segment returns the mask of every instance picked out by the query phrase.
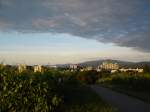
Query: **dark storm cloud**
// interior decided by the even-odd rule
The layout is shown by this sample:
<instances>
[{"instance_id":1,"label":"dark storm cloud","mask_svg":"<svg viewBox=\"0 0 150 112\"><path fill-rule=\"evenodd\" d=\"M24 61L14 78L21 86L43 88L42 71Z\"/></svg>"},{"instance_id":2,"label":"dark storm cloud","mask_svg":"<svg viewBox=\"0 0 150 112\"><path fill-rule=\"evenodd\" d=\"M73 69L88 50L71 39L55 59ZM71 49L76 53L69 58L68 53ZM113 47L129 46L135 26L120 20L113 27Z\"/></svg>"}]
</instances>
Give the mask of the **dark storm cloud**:
<instances>
[{"instance_id":1,"label":"dark storm cloud","mask_svg":"<svg viewBox=\"0 0 150 112\"><path fill-rule=\"evenodd\" d=\"M46 32L65 33L91 39L95 39L102 42L110 42L120 46L133 47L133 48L145 51L150 52L150 21L150 0L0 0L0 30L26 32Z\"/></svg>"}]
</instances>

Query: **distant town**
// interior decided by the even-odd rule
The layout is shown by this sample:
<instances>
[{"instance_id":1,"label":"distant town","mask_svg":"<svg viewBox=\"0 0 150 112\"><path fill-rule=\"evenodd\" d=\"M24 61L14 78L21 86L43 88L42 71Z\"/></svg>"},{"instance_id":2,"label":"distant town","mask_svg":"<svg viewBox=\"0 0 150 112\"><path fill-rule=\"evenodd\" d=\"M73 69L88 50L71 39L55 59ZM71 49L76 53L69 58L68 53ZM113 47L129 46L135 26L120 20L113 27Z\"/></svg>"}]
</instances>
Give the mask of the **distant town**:
<instances>
[{"instance_id":1,"label":"distant town","mask_svg":"<svg viewBox=\"0 0 150 112\"><path fill-rule=\"evenodd\" d=\"M77 71L83 72L86 71L93 71L91 70L99 72L103 71L103 70L111 72L109 73L124 72L132 72L143 73L144 71L142 67L138 68L139 67L135 68L133 68L127 67L129 68L125 67L127 68L119 67L121 66L117 63L114 63L110 61L105 61L103 62L101 63L103 64L99 64L99 65L95 67L91 66L84 66L84 67L78 64L69 64L69 65L64 67L60 67L56 65L37 65L29 66L25 64L11 65L4 65L3 63L3 67L4 66L9 69L9 68L13 67L21 73L21 72L28 71L38 72L42 72L46 69L56 69L63 68L63 70L68 71L72 71L70 72Z\"/></svg>"}]
</instances>

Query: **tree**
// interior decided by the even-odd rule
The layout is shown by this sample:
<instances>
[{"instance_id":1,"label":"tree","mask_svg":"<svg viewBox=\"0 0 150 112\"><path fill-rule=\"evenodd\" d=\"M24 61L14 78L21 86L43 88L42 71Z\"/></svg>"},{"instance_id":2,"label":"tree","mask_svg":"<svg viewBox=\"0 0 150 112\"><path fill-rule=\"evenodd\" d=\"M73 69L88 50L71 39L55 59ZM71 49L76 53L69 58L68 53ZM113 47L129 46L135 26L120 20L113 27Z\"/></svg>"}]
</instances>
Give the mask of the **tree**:
<instances>
[{"instance_id":1,"label":"tree","mask_svg":"<svg viewBox=\"0 0 150 112\"><path fill-rule=\"evenodd\" d=\"M83 83L89 84L93 84L97 81L95 80L98 80L98 75L97 71L92 70L90 71L79 72L77 75L77 80L78 80Z\"/></svg>"},{"instance_id":2,"label":"tree","mask_svg":"<svg viewBox=\"0 0 150 112\"><path fill-rule=\"evenodd\" d=\"M146 65L142 68L144 69L144 73L150 73L150 66Z\"/></svg>"}]
</instances>

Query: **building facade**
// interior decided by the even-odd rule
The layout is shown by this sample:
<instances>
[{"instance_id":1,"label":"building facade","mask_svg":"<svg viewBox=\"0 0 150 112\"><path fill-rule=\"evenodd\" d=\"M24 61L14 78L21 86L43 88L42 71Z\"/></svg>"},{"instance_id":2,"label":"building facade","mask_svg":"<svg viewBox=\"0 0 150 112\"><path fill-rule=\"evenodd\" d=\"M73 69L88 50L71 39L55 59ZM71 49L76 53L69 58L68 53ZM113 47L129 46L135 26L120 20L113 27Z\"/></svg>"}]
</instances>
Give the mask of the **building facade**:
<instances>
[{"instance_id":1,"label":"building facade","mask_svg":"<svg viewBox=\"0 0 150 112\"><path fill-rule=\"evenodd\" d=\"M104 62L97 68L99 68L107 70L118 70L119 69L119 65L116 63Z\"/></svg>"},{"instance_id":2,"label":"building facade","mask_svg":"<svg viewBox=\"0 0 150 112\"><path fill-rule=\"evenodd\" d=\"M34 66L34 72L42 72L42 66L41 65L38 65Z\"/></svg>"},{"instance_id":3,"label":"building facade","mask_svg":"<svg viewBox=\"0 0 150 112\"><path fill-rule=\"evenodd\" d=\"M25 64L22 64L18 65L18 70L20 73L24 71L26 71L26 65Z\"/></svg>"},{"instance_id":4,"label":"building facade","mask_svg":"<svg viewBox=\"0 0 150 112\"><path fill-rule=\"evenodd\" d=\"M79 67L78 66L77 64L72 64L68 66L70 67L68 68L75 70Z\"/></svg>"},{"instance_id":5,"label":"building facade","mask_svg":"<svg viewBox=\"0 0 150 112\"><path fill-rule=\"evenodd\" d=\"M122 72L128 72L130 71L134 72L143 73L145 71L143 69L135 68L137 69L128 68L130 69L120 68L122 69L118 69Z\"/></svg>"}]
</instances>

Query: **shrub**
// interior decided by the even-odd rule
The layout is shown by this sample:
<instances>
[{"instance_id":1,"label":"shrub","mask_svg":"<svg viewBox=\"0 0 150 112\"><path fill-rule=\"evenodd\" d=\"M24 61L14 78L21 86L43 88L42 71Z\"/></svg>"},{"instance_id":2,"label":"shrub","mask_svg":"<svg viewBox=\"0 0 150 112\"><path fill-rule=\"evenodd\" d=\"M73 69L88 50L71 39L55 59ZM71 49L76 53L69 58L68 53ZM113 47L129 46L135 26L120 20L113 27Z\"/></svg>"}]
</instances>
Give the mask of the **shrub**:
<instances>
[{"instance_id":1,"label":"shrub","mask_svg":"<svg viewBox=\"0 0 150 112\"><path fill-rule=\"evenodd\" d=\"M77 75L77 80L78 80L83 83L88 84L92 84L96 83L96 81L98 78L98 73L96 71L92 70L93 71L89 71L79 72Z\"/></svg>"},{"instance_id":2,"label":"shrub","mask_svg":"<svg viewBox=\"0 0 150 112\"><path fill-rule=\"evenodd\" d=\"M42 75L38 74L33 76L34 75L28 76L30 75L18 75L4 74L0 74L0 111L2 112L6 111L10 112L14 111L13 112L23 111L23 112L27 111L41 112L45 112L49 111L50 112L54 112L61 103L61 97L58 93L57 86L56 82L53 81L51 76L47 75Z\"/></svg>"}]
</instances>

